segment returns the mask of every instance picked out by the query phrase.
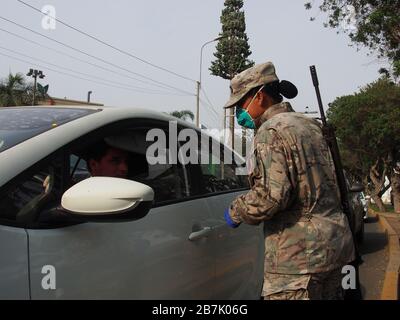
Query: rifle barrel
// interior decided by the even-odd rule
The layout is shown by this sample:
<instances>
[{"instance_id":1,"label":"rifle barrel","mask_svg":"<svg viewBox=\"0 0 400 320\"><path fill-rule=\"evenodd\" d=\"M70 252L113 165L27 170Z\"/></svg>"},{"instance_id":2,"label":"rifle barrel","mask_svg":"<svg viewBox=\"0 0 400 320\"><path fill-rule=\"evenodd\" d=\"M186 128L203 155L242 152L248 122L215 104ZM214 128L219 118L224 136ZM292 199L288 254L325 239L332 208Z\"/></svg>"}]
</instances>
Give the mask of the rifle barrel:
<instances>
[{"instance_id":1,"label":"rifle barrel","mask_svg":"<svg viewBox=\"0 0 400 320\"><path fill-rule=\"evenodd\" d=\"M319 87L319 83L316 69L315 65L311 65L313 66L310 66L310 70L313 83L316 92L318 103L319 108L321 116L321 119L324 126L327 124L322 101L320 92Z\"/></svg>"}]
</instances>

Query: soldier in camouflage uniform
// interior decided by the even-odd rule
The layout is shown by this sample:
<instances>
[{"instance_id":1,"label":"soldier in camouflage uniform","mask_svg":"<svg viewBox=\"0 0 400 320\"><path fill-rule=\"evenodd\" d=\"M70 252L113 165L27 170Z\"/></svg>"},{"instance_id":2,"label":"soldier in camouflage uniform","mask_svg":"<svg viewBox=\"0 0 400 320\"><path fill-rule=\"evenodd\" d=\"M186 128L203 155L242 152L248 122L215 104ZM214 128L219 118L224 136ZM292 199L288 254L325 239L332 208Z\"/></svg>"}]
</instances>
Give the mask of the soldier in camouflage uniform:
<instances>
[{"instance_id":1,"label":"soldier in camouflage uniform","mask_svg":"<svg viewBox=\"0 0 400 320\"><path fill-rule=\"evenodd\" d=\"M341 268L354 259L354 246L348 221L341 209L340 196L335 176L334 166L328 146L323 137L320 124L315 120L294 111L288 102L282 102L282 95L290 99L297 95L297 88L288 81L279 81L272 63L268 62L248 69L234 77L231 82L231 96L224 108L236 107L236 116L239 124L246 127L258 129L254 141L254 165L250 173L251 188L249 192L236 198L225 212L225 218L230 227L238 227L242 222L252 225L257 225L264 221L265 251L263 297L268 300L285 299L343 299L343 292L341 284L342 277Z\"/></svg>"}]
</instances>

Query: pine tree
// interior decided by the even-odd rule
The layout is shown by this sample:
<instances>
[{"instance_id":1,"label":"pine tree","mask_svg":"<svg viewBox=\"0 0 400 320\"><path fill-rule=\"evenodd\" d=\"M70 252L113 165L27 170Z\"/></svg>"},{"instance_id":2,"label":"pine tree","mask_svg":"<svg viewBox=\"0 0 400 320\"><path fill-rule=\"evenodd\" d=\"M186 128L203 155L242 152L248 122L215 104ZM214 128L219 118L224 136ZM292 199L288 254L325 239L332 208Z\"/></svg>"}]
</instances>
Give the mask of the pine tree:
<instances>
[{"instance_id":1,"label":"pine tree","mask_svg":"<svg viewBox=\"0 0 400 320\"><path fill-rule=\"evenodd\" d=\"M248 43L248 38L245 31L246 30L244 10L242 10L243 4L243 0L225 0L224 7L220 19L222 26L222 31L219 36L224 37L220 39L217 45L217 50L214 54L216 60L211 63L211 67L209 69L212 75L219 76L225 79L232 79L235 75L248 68L254 65L254 61L247 59L251 54L250 47Z\"/></svg>"}]
</instances>

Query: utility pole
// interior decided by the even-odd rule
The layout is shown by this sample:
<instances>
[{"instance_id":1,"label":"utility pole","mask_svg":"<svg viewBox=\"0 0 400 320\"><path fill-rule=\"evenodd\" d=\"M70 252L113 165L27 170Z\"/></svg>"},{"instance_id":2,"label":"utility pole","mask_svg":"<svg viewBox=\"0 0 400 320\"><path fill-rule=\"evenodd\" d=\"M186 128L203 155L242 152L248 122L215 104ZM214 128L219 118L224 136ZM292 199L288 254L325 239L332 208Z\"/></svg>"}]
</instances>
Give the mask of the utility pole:
<instances>
[{"instance_id":1,"label":"utility pole","mask_svg":"<svg viewBox=\"0 0 400 320\"><path fill-rule=\"evenodd\" d=\"M196 126L199 127L200 127L199 118L199 110L200 100L200 85L201 85L200 81L196 81Z\"/></svg>"},{"instance_id":2,"label":"utility pole","mask_svg":"<svg viewBox=\"0 0 400 320\"><path fill-rule=\"evenodd\" d=\"M34 107L36 100L36 95L37 79L38 75L40 79L43 79L45 76L41 70L31 69L30 69L28 73L25 75L30 76L32 76L34 79L33 95L33 99L32 104Z\"/></svg>"},{"instance_id":3,"label":"utility pole","mask_svg":"<svg viewBox=\"0 0 400 320\"><path fill-rule=\"evenodd\" d=\"M87 98L87 102L90 103L90 96L92 93L92 91L88 91Z\"/></svg>"},{"instance_id":4,"label":"utility pole","mask_svg":"<svg viewBox=\"0 0 400 320\"><path fill-rule=\"evenodd\" d=\"M229 108L229 124L231 139L231 146L232 150L235 150L234 145L234 139L235 121L235 114L234 112L235 108Z\"/></svg>"},{"instance_id":5,"label":"utility pole","mask_svg":"<svg viewBox=\"0 0 400 320\"><path fill-rule=\"evenodd\" d=\"M228 145L230 136L231 140L230 146L233 151L234 149L234 130L235 116L234 112L235 108L229 108L229 113L227 116L227 109L224 108L223 125L223 143ZM225 135L227 131L226 120L228 117L229 119L228 132L228 136Z\"/></svg>"},{"instance_id":6,"label":"utility pole","mask_svg":"<svg viewBox=\"0 0 400 320\"><path fill-rule=\"evenodd\" d=\"M196 126L199 127L200 127L199 118L199 112L200 106L199 108L200 98L201 81L202 65L202 56L203 48L208 44L219 40L225 37L220 36L203 44L201 47L200 54L200 60L199 75L199 79L200 80L196 81Z\"/></svg>"}]
</instances>

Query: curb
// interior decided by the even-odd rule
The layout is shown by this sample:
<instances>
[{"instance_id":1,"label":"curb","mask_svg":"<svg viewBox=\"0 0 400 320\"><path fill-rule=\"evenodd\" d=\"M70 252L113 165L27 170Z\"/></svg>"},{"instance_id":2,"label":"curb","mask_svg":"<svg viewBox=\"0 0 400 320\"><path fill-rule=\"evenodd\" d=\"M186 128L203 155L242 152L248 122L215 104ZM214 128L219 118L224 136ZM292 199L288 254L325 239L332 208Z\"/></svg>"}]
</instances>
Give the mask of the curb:
<instances>
[{"instance_id":1,"label":"curb","mask_svg":"<svg viewBox=\"0 0 400 320\"><path fill-rule=\"evenodd\" d=\"M389 249L389 261L386 269L384 281L383 286L381 293L381 300L399 300L399 292L400 284L399 280L400 264L400 245L399 241L400 235L396 233L387 220L384 213L377 212L370 209L371 213L375 214L380 224L384 230L387 236Z\"/></svg>"}]
</instances>

